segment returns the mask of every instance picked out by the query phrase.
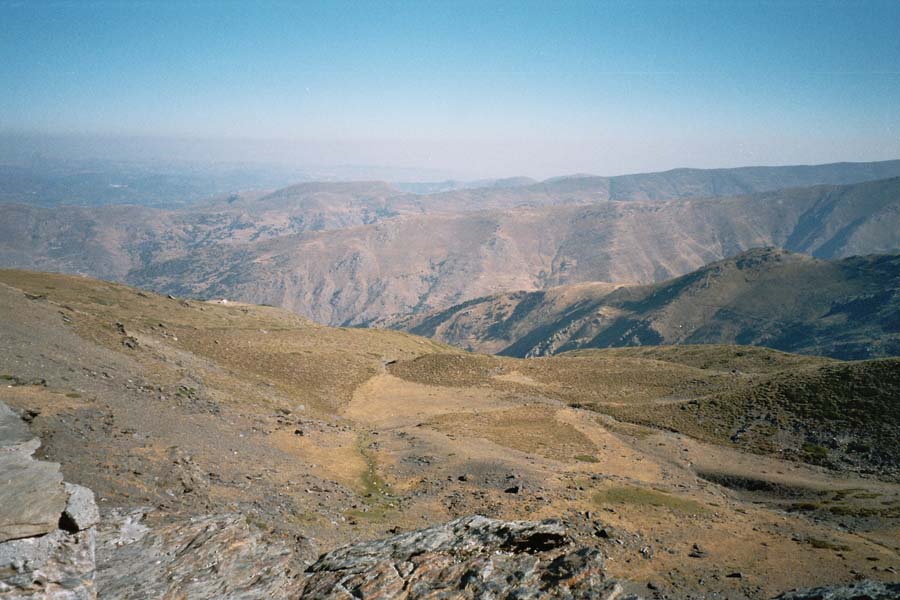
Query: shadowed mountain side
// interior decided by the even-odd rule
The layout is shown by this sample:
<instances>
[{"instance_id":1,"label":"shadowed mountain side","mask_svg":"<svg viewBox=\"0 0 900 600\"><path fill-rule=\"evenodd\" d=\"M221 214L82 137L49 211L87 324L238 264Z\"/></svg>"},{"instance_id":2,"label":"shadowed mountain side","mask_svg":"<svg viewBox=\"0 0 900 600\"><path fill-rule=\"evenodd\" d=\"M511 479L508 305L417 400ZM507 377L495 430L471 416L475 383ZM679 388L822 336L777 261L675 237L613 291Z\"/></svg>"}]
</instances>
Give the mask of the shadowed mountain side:
<instances>
[{"instance_id":1,"label":"shadowed mountain side","mask_svg":"<svg viewBox=\"0 0 900 600\"><path fill-rule=\"evenodd\" d=\"M392 326L472 350L515 356L538 356L581 348L681 344L731 343L761 345L788 351L853 359L900 355L900 255L874 255L827 262L774 249L756 249L709 265L687 275L658 285L612 289L604 284L565 286L547 291L507 293L479 299L440 311L411 317Z\"/></svg>"}]
</instances>

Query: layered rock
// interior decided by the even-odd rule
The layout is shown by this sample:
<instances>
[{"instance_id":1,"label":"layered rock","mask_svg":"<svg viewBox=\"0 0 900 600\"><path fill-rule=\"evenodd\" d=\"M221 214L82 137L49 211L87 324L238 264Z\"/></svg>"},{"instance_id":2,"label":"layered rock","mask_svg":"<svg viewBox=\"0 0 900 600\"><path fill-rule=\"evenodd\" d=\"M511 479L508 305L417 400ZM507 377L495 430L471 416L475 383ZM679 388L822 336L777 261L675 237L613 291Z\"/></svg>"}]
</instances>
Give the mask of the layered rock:
<instances>
[{"instance_id":1,"label":"layered rock","mask_svg":"<svg viewBox=\"0 0 900 600\"><path fill-rule=\"evenodd\" d=\"M460 598L625 598L621 584L604 576L601 552L594 548L574 548L564 527L556 521L529 522L525 521L508 522L473 516L456 519L444 524L382 540L361 543L340 548L323 556L308 569L310 576L303 597L318 599Z\"/></svg>"},{"instance_id":2,"label":"layered rock","mask_svg":"<svg viewBox=\"0 0 900 600\"><path fill-rule=\"evenodd\" d=\"M776 600L897 600L900 596L900 582L892 583L887 583L872 581L861 581L848 585L828 586L787 592L778 596Z\"/></svg>"},{"instance_id":3,"label":"layered rock","mask_svg":"<svg viewBox=\"0 0 900 600\"><path fill-rule=\"evenodd\" d=\"M36 460L31 456L40 445L40 441L32 436L23 421L4 404L0 402L0 599L48 598L56 600L83 600L96 598L94 582L95 556L95 527L100 517L92 492L87 488L63 482L59 464Z\"/></svg>"},{"instance_id":4,"label":"layered rock","mask_svg":"<svg viewBox=\"0 0 900 600\"><path fill-rule=\"evenodd\" d=\"M98 539L97 589L101 598L226 598L259 599L299 597L304 584L303 567L292 545L282 540L274 539L265 532L253 526L241 515L231 514L178 518L147 516L141 509L128 512L114 511L103 520Z\"/></svg>"}]
</instances>

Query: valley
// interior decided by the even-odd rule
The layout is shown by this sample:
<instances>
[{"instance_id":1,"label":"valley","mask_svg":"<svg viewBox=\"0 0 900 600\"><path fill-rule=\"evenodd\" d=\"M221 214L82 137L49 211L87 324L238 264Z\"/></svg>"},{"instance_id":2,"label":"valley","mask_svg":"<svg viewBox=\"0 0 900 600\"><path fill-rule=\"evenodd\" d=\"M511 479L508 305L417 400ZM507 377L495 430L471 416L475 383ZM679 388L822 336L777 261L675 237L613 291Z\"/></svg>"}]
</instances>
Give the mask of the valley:
<instances>
[{"instance_id":1,"label":"valley","mask_svg":"<svg viewBox=\"0 0 900 600\"><path fill-rule=\"evenodd\" d=\"M900 53L897 0L473 2L281 1L0 1L0 562L0 600L900 600Z\"/></svg>"},{"instance_id":2,"label":"valley","mask_svg":"<svg viewBox=\"0 0 900 600\"><path fill-rule=\"evenodd\" d=\"M842 185L823 185L758 192L771 186L840 181L894 174L900 162L886 162L754 170L683 170L618 178L569 177L516 187L488 187L422 195L408 194L382 182L304 183L273 192L246 192L174 209L120 205L101 207L3 205L0 226L0 266L82 274L188 297L221 298L283 307L325 325L380 325L409 315L445 309L480 297L517 290L539 291L562 285L600 282L620 285L658 283L752 248L773 246L826 259L897 251L899 179L892 178ZM749 195L707 197L745 192Z\"/></svg>"}]
</instances>

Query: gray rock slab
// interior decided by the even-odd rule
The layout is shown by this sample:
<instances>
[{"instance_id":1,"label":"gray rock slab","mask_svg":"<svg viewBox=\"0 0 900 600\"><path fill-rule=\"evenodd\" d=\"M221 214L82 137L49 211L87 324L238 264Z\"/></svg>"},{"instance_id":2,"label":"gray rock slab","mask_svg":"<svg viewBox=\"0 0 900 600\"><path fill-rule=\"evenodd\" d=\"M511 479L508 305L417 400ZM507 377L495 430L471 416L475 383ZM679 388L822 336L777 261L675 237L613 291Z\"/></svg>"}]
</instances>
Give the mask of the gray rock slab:
<instances>
[{"instance_id":1,"label":"gray rock slab","mask_svg":"<svg viewBox=\"0 0 900 600\"><path fill-rule=\"evenodd\" d=\"M293 545L282 539L274 539L265 532L249 525L243 516L231 514L176 519L165 522L154 521L151 527L140 523L141 512L122 513L113 511L97 526L98 534L96 584L99 598L165 598L265 600L283 598L300 598L304 584L303 567Z\"/></svg>"},{"instance_id":2,"label":"gray rock slab","mask_svg":"<svg viewBox=\"0 0 900 600\"><path fill-rule=\"evenodd\" d=\"M67 499L59 464L35 460L30 457L17 452L0 453L0 542L13 539L49 533L57 528L62 513L66 506Z\"/></svg>"},{"instance_id":3,"label":"gray rock slab","mask_svg":"<svg viewBox=\"0 0 900 600\"><path fill-rule=\"evenodd\" d=\"M435 598L477 599L482 598L594 600L637 598L626 594L621 584L605 575L601 553L595 548L575 548L563 525L555 521L502 521L471 515L444 524L384 539L345 546L324 555L306 570L310 575L303 593L304 598L327 600L350 600L361 598L373 600Z\"/></svg>"},{"instance_id":4,"label":"gray rock slab","mask_svg":"<svg viewBox=\"0 0 900 600\"><path fill-rule=\"evenodd\" d=\"M900 582L888 583L867 580L850 584L829 586L787 592L778 596L776 600L897 600L900 596Z\"/></svg>"},{"instance_id":5,"label":"gray rock slab","mask_svg":"<svg viewBox=\"0 0 900 600\"><path fill-rule=\"evenodd\" d=\"M20 417L5 404L0 401L0 452L17 451L26 446L34 445L35 438L29 430L28 426L22 421ZM39 440L34 448L35 450L39 445Z\"/></svg>"},{"instance_id":6,"label":"gray rock slab","mask_svg":"<svg viewBox=\"0 0 900 600\"><path fill-rule=\"evenodd\" d=\"M72 534L57 530L47 535L7 541L0 544L0 600L24 599L45 600L93 600L96 596L94 581L95 555L95 531L91 530Z\"/></svg>"},{"instance_id":7,"label":"gray rock slab","mask_svg":"<svg viewBox=\"0 0 900 600\"><path fill-rule=\"evenodd\" d=\"M96 504L93 491L80 485L65 483L65 490L68 495L68 501L64 512L63 523L67 529L79 531L87 529L98 523L100 519L99 511Z\"/></svg>"}]
</instances>

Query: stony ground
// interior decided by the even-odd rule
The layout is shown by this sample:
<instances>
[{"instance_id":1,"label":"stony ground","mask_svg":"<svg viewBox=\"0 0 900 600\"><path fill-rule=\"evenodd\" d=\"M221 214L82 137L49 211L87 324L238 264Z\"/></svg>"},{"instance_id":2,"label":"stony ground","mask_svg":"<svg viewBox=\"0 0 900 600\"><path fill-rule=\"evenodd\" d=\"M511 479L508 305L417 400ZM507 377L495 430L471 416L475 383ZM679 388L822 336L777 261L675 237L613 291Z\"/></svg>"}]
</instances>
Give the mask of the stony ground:
<instances>
[{"instance_id":1,"label":"stony ground","mask_svg":"<svg viewBox=\"0 0 900 600\"><path fill-rule=\"evenodd\" d=\"M741 389L744 381L763 378L774 360L794 369L797 359L775 355L754 368L744 357L724 355L719 365L620 355L522 360L473 355L399 332L323 328L274 308L178 300L87 279L1 271L0 276L0 399L23 414L44 442L38 456L61 463L65 480L93 488L103 515L140 509L151 523L211 515L242 515L250 537L293 547L302 568L343 543L382 537L474 514L511 520L554 518L562 522L578 544L599 549L610 577L638 582L649 598L769 598L784 590L859 579L896 580L900 562L900 486L876 474L854 474L770 454L745 452L739 445L616 419L616 408L662 408Z\"/></svg>"}]
</instances>

